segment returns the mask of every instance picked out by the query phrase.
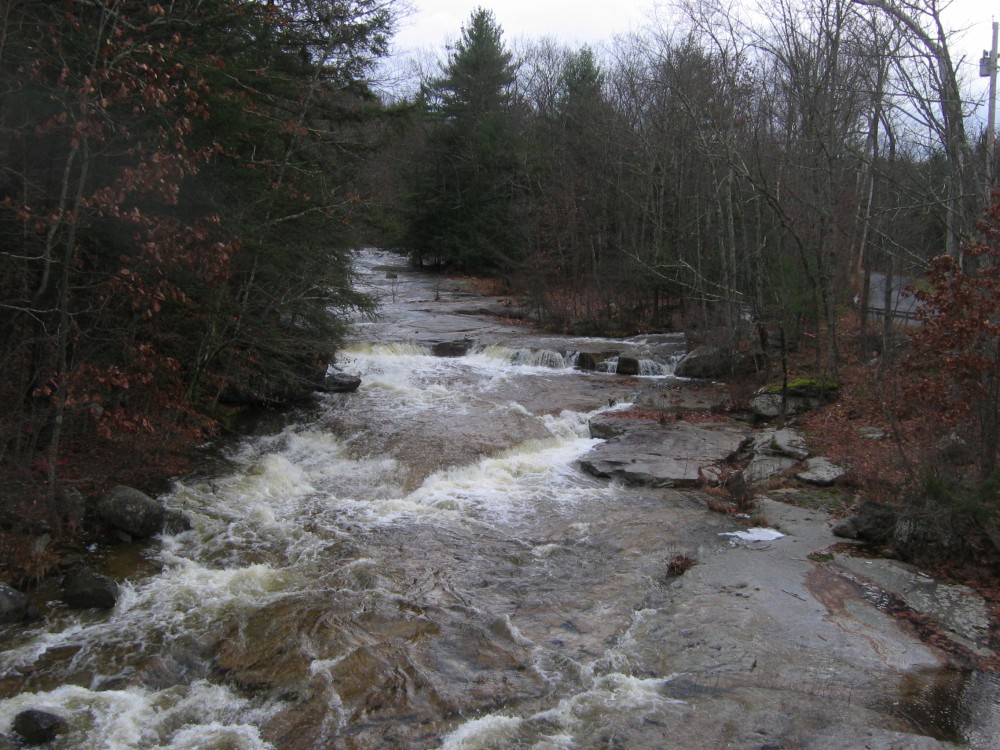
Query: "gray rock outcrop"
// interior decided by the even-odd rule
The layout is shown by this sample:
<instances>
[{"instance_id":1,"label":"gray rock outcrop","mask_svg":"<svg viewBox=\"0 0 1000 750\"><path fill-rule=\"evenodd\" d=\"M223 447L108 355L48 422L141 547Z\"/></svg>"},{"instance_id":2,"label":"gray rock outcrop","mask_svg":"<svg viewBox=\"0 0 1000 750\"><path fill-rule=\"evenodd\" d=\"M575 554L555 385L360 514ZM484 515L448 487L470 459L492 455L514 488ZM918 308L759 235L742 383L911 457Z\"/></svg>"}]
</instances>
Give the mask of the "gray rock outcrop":
<instances>
[{"instance_id":1,"label":"gray rock outcrop","mask_svg":"<svg viewBox=\"0 0 1000 750\"><path fill-rule=\"evenodd\" d=\"M708 481L717 481L721 476L721 464L738 452L746 439L749 432L739 426L727 423L692 424L685 422L658 423L641 421L634 428L597 446L581 459L581 467L587 472L599 477L623 479L629 483L661 487L692 487L701 485Z\"/></svg>"}]
</instances>

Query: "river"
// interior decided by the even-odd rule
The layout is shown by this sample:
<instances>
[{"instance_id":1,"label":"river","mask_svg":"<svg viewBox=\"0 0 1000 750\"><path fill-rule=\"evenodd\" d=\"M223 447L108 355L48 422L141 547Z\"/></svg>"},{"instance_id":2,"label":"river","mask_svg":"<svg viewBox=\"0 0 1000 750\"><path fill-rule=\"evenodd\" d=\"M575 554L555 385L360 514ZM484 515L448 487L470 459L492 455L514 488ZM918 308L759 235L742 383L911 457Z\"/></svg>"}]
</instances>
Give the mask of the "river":
<instances>
[{"instance_id":1,"label":"river","mask_svg":"<svg viewBox=\"0 0 1000 750\"><path fill-rule=\"evenodd\" d=\"M25 708L47 708L69 719L70 731L51 746L88 749L553 748L850 747L909 738L939 747L899 705L915 669L935 669L940 662L923 645L891 635L868 648L836 639L845 628L810 600L811 626L797 621L791 596L788 617L762 623L743 600L763 588L744 559L766 561L767 549L735 549L720 532L733 529L733 519L707 512L699 493L625 486L588 476L575 462L595 444L587 425L593 414L627 405L640 389L665 378L682 343L675 335L618 341L550 338L510 321L476 314L485 303L457 284L407 271L388 254L368 250L358 256L359 282L383 300L379 318L359 321L336 365L364 378L354 394L325 394L282 426L231 445L213 471L177 479L163 502L193 519L193 529L143 545L92 551L94 565L123 577L121 598L111 613L73 611L53 603L40 625L7 629L0 664L0 732ZM630 352L644 361L645 378L575 370L569 352ZM815 630L830 653L793 643L792 626ZM470 348L462 356L432 356L433 345L458 339ZM679 579L670 564L683 556L700 563ZM806 602L806 589L791 580L777 588ZM890 656L885 643L905 644Z\"/></svg>"}]
</instances>

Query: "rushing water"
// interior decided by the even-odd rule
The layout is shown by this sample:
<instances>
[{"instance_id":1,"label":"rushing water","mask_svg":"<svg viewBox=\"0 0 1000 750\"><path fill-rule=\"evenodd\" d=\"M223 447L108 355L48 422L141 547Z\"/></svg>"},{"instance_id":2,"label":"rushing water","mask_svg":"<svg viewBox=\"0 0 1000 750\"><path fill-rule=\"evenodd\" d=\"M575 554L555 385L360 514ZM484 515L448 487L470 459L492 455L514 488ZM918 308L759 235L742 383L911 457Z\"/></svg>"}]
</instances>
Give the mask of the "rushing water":
<instances>
[{"instance_id":1,"label":"rushing water","mask_svg":"<svg viewBox=\"0 0 1000 750\"><path fill-rule=\"evenodd\" d=\"M644 380L572 369L578 351L596 352L611 371L617 354L633 355L653 377L664 377L681 342L669 336L617 341L551 339L514 326L462 314L471 297L393 268L388 255L370 252L359 257L365 285L384 299L381 319L358 322L356 337L338 358L338 366L363 376L357 393L325 395L282 430L235 444L212 475L179 479L164 501L192 518L194 528L143 547L141 563L129 547L91 563L130 570L113 612L82 613L51 605L42 624L8 631L0 666L0 732L25 708L48 708L67 718L71 728L53 747L99 749L513 748L669 747L690 698L725 688L656 666L666 645L660 606L671 583L669 564L679 555L698 557L726 547L717 534L729 524L680 492L622 487L583 475L575 461L592 446L587 420L597 412L627 405ZM468 338L468 352L458 357L432 357L433 344ZM697 737L679 746L699 748Z\"/></svg>"},{"instance_id":2,"label":"rushing water","mask_svg":"<svg viewBox=\"0 0 1000 750\"><path fill-rule=\"evenodd\" d=\"M609 375L574 371L572 349L556 352L514 327L482 325L479 340L464 357L431 357L428 343L467 334L447 321L450 313L421 314L418 307L431 298L428 283L387 280L378 255L365 255L365 280L384 297L384 318L359 325L359 338L343 351L337 364L364 377L358 393L325 395L299 419L278 433L245 440L228 451L226 468L207 478L179 479L164 500L193 519L193 530L161 539L143 551L148 562L134 568L112 613L79 613L53 604L44 623L10 634L0 661L4 701L0 706L0 728L25 708L50 708L70 719L71 733L56 742L67 748L459 747L471 736L500 738L524 732L564 747L575 735L589 736L616 711L654 712L671 701L660 690L662 678L641 679L623 670L615 648L641 613L643 597L674 555L691 549L668 533L688 518L702 517L681 496L627 491L581 474L573 461L593 444L586 425L592 413L629 400L636 386ZM610 351L643 346L643 342L593 342ZM661 377L670 357L651 369Z\"/></svg>"}]
</instances>

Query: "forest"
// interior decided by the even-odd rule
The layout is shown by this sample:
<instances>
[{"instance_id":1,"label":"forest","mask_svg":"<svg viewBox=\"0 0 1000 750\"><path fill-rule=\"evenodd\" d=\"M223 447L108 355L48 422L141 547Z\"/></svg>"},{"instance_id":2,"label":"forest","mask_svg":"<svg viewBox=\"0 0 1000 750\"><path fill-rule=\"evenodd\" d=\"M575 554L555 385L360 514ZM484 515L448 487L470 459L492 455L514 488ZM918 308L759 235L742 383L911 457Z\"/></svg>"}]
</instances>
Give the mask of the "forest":
<instances>
[{"instance_id":1,"label":"forest","mask_svg":"<svg viewBox=\"0 0 1000 750\"><path fill-rule=\"evenodd\" d=\"M352 315L373 313L373 302L351 287L351 248L379 244L437 271L484 277L527 299L536 324L581 334L680 330L739 352L760 348L762 337L810 348L815 374L835 379L845 355L840 332L853 300L868 300L873 272L913 279L930 321L914 336L919 365L907 365L932 418L962 425L976 450L975 493L993 487L1000 419L997 260L1000 242L1000 206L992 193L996 163L980 104L969 93L937 0L775 0L762 15L710 0L677 0L671 19L594 48L567 46L551 38L508 40L489 8L475 10L437 61L395 65L403 80L386 83L392 36L406 9L394 0L9 0L0 9L0 305L0 555L6 564L23 556L33 533L73 534L81 522L74 499L123 480L145 482L182 470L192 447L218 431L238 404L292 404L320 383ZM858 305L860 351L887 353L895 335Z\"/></svg>"}]
</instances>

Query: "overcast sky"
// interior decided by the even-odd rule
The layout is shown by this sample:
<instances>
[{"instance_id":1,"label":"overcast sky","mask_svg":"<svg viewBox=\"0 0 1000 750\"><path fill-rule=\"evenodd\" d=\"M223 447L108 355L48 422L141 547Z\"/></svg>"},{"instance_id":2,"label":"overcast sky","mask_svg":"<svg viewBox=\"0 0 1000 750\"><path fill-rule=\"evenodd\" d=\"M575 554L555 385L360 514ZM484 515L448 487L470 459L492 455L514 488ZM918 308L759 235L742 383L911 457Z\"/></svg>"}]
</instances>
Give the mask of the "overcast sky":
<instances>
[{"instance_id":1,"label":"overcast sky","mask_svg":"<svg viewBox=\"0 0 1000 750\"><path fill-rule=\"evenodd\" d=\"M403 21L401 29L395 40L397 50L402 53L429 49L442 50L446 41L457 39L462 26L469 18L474 8L482 6L492 10L508 41L519 37L536 38L551 36L569 43L593 45L642 26L652 16L655 0L493 0L408 0L416 11ZM992 19L988 12L993 3L988 0L954 0L946 13L946 21L953 27L970 27L961 49L976 66L983 50L990 46Z\"/></svg>"}]
</instances>

